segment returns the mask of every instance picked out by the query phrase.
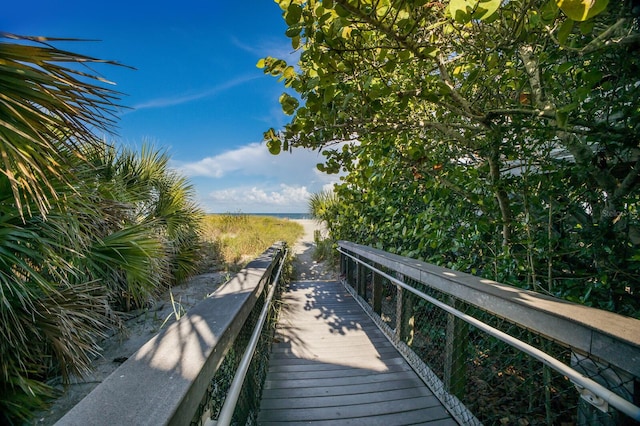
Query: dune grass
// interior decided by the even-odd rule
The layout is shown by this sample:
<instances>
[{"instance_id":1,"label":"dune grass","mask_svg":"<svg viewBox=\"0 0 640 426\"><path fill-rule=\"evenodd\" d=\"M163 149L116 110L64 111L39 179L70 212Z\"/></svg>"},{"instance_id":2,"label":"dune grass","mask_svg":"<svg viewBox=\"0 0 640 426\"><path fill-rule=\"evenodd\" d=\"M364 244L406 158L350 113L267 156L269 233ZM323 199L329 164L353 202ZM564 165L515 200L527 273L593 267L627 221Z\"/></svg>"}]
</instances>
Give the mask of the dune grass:
<instances>
[{"instance_id":1,"label":"dune grass","mask_svg":"<svg viewBox=\"0 0 640 426\"><path fill-rule=\"evenodd\" d=\"M204 216L202 230L203 254L203 272L223 269L234 271L241 269L247 262L253 259L277 241L285 241L290 247L303 235L304 229L299 223L286 219L264 216L255 216L239 214L211 214Z\"/></svg>"}]
</instances>

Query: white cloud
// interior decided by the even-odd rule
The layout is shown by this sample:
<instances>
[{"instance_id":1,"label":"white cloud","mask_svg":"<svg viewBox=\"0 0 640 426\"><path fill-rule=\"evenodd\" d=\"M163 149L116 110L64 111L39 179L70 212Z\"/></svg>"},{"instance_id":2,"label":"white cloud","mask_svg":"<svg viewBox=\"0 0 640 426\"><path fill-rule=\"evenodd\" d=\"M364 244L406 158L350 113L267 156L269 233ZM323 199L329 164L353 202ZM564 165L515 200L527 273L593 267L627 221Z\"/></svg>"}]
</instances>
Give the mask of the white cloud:
<instances>
[{"instance_id":1,"label":"white cloud","mask_svg":"<svg viewBox=\"0 0 640 426\"><path fill-rule=\"evenodd\" d=\"M217 191L214 191L209 194L209 198L213 201L226 202L248 202L252 204L265 204L281 206L293 203L298 204L302 202L306 202L311 195L305 186L292 186L285 184L280 184L278 190L267 190L256 187L252 187L248 189L236 188Z\"/></svg>"},{"instance_id":2,"label":"white cloud","mask_svg":"<svg viewBox=\"0 0 640 426\"><path fill-rule=\"evenodd\" d=\"M261 188L256 186L250 187L239 187L213 191L206 195L203 201L206 210L222 213L227 212L235 212L239 211L247 213L285 213L306 212L308 200L311 194L308 190L306 186L279 184L276 188Z\"/></svg>"},{"instance_id":3,"label":"white cloud","mask_svg":"<svg viewBox=\"0 0 640 426\"><path fill-rule=\"evenodd\" d=\"M190 163L182 163L176 162L175 167L186 176L195 177L223 178L231 175L258 176L282 180L311 181L331 181L335 179L319 172L315 165L324 161L324 157L316 151L301 149L294 149L292 153L284 152L275 156L269 153L265 145L261 143L252 143L247 145Z\"/></svg>"},{"instance_id":4,"label":"white cloud","mask_svg":"<svg viewBox=\"0 0 640 426\"><path fill-rule=\"evenodd\" d=\"M190 163L180 163L174 162L173 166L183 175L190 177L192 181L197 182L195 186L201 206L208 212L215 213L235 212L254 213L288 213L307 212L309 195L332 187L340 178L336 175L328 175L317 171L316 164L323 161L323 156L316 151L295 148L292 153L282 153L276 156L269 153L265 145L260 143L252 143L247 145Z\"/></svg>"},{"instance_id":5,"label":"white cloud","mask_svg":"<svg viewBox=\"0 0 640 426\"><path fill-rule=\"evenodd\" d=\"M337 180L324 184L322 187L322 191L325 192L333 192L334 190L334 186L338 181L338 179L335 179Z\"/></svg>"}]
</instances>

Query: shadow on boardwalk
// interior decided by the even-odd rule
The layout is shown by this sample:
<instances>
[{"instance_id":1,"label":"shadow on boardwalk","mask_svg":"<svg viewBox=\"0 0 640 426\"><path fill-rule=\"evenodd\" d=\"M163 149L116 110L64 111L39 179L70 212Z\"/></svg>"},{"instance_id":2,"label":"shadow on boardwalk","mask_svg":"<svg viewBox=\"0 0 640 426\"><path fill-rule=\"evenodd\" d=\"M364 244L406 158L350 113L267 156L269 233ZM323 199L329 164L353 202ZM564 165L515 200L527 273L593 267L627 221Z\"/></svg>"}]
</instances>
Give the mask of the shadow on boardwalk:
<instances>
[{"instance_id":1,"label":"shadow on boardwalk","mask_svg":"<svg viewBox=\"0 0 640 426\"><path fill-rule=\"evenodd\" d=\"M332 424L394 425L417 424L446 425L457 424L382 333L366 315L339 282L324 280L302 280L290 284L282 295L283 307L278 324L258 419L258 424Z\"/></svg>"}]
</instances>

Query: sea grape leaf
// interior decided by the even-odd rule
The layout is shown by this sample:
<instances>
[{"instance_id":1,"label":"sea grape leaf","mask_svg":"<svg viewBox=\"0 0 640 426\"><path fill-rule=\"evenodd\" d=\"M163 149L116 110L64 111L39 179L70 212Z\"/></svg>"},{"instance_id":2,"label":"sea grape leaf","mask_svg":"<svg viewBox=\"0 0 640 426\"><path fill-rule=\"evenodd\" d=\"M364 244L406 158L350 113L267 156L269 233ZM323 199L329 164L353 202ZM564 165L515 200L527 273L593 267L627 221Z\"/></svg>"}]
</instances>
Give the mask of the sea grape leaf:
<instances>
[{"instance_id":1,"label":"sea grape leaf","mask_svg":"<svg viewBox=\"0 0 640 426\"><path fill-rule=\"evenodd\" d=\"M556 2L559 8L572 20L581 22L591 18L602 12L606 9L609 0L557 0Z\"/></svg>"}]
</instances>

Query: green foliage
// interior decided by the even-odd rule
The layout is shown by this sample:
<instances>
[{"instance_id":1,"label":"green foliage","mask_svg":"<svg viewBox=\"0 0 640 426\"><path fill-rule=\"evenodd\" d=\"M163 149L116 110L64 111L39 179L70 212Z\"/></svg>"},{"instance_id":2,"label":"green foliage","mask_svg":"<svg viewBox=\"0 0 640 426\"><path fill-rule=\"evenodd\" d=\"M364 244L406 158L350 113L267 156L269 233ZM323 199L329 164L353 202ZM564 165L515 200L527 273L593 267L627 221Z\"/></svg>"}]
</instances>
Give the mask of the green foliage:
<instances>
[{"instance_id":1,"label":"green foliage","mask_svg":"<svg viewBox=\"0 0 640 426\"><path fill-rule=\"evenodd\" d=\"M89 371L92 359L99 355L99 342L107 329L118 324L118 312L145 305L150 296L167 286L180 281L196 271L201 213L193 201L193 190L186 180L168 168L168 155L145 146L139 154L128 150L118 151L93 135L89 129L109 129L115 92L92 84L101 79L76 70L80 65L100 61L55 49L43 38L34 39L9 36L22 42L0 44L0 148L5 158L0 175L0 379L0 424L23 422L35 408L42 408L53 392L47 381L60 374L65 383L73 375L82 375Z\"/></svg>"},{"instance_id":2,"label":"green foliage","mask_svg":"<svg viewBox=\"0 0 640 426\"><path fill-rule=\"evenodd\" d=\"M22 37L0 32L0 39L10 39L20 41L12 43L6 42L0 43L0 133L0 150L3 154L3 173L8 177L16 208L22 213L25 208L35 208L35 212L45 215L50 207L50 199L58 198L51 179L57 179L70 184L73 180L69 161L77 151L78 144L94 144L96 140L91 129L110 131L114 123L113 114L120 94L100 84L105 81L96 74L87 73L87 67L74 67L68 64L116 63L101 60L53 48L49 43L56 40L39 37Z\"/></svg>"},{"instance_id":3,"label":"green foliage","mask_svg":"<svg viewBox=\"0 0 640 426\"><path fill-rule=\"evenodd\" d=\"M308 203L309 212L312 218L326 224L330 227L335 220L337 220L337 209L339 205L339 200L333 191L325 190L318 193L311 194Z\"/></svg>"},{"instance_id":4,"label":"green foliage","mask_svg":"<svg viewBox=\"0 0 640 426\"><path fill-rule=\"evenodd\" d=\"M608 4L608 0L585 1L579 0L558 0L556 3L561 10L571 19L575 21L585 21L592 18L605 10Z\"/></svg>"},{"instance_id":5,"label":"green foliage","mask_svg":"<svg viewBox=\"0 0 640 426\"><path fill-rule=\"evenodd\" d=\"M314 236L315 248L313 254L313 259L318 262L327 261L331 265L337 265L339 259L337 249L337 245L333 239L329 238L323 237L322 233L319 229L314 232Z\"/></svg>"},{"instance_id":6,"label":"green foliage","mask_svg":"<svg viewBox=\"0 0 640 426\"><path fill-rule=\"evenodd\" d=\"M291 120L280 132L272 129L264 135L273 149L304 147L321 150L327 159L318 169L330 173L344 172L343 182L334 189L338 201L325 213L332 237L351 240L583 303L633 316L640 316L639 277L640 223L638 213L640 134L638 25L629 5L618 0L580 3L582 10L574 14L577 3L542 0L531 2L454 1L446 5L437 2L336 0L332 2L280 2L290 35L301 48L300 63L293 73L285 61L267 57L258 65L298 93L299 105L287 104L287 113L294 109Z\"/></svg>"},{"instance_id":7,"label":"green foliage","mask_svg":"<svg viewBox=\"0 0 640 426\"><path fill-rule=\"evenodd\" d=\"M500 5L500 0L477 1L457 0L451 0L449 4L449 12L455 21L462 24L471 22L473 20L487 20L491 19L497 11Z\"/></svg>"}]
</instances>

